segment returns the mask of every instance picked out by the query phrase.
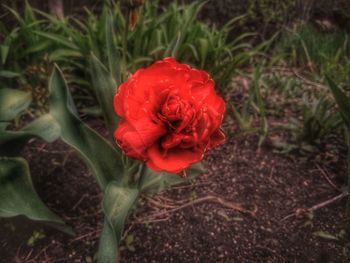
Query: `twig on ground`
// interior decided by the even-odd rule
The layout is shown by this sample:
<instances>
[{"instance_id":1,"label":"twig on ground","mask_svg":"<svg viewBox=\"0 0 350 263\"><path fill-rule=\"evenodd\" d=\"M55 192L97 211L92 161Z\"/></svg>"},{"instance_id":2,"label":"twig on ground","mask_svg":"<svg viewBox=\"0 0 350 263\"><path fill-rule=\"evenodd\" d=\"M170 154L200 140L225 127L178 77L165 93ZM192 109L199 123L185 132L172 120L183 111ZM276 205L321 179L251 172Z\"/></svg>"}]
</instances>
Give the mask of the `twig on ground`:
<instances>
[{"instance_id":1,"label":"twig on ground","mask_svg":"<svg viewBox=\"0 0 350 263\"><path fill-rule=\"evenodd\" d=\"M216 196L208 195L210 196L207 196L190 201L189 202L172 209L151 214L146 218L144 219L145 221L152 220L158 217L166 215L170 215L169 214L183 209L206 201L211 202L217 203L227 208L238 211L243 213L248 214L254 217L256 215L257 209L256 207L253 211L252 211L245 209L240 205L223 199L223 198Z\"/></svg>"},{"instance_id":2,"label":"twig on ground","mask_svg":"<svg viewBox=\"0 0 350 263\"><path fill-rule=\"evenodd\" d=\"M296 76L302 80L302 81L311 86L314 86L320 88L325 88L325 86L320 83L315 82L308 79L307 79L294 69L292 69L292 70L295 75Z\"/></svg>"},{"instance_id":3,"label":"twig on ground","mask_svg":"<svg viewBox=\"0 0 350 263\"><path fill-rule=\"evenodd\" d=\"M146 201L156 206L157 207L165 208L169 208L172 209L176 207L176 205L165 203L160 202L156 200L153 198L149 197L145 197Z\"/></svg>"},{"instance_id":4,"label":"twig on ground","mask_svg":"<svg viewBox=\"0 0 350 263\"><path fill-rule=\"evenodd\" d=\"M288 215L281 219L281 221L285 221L285 220L295 216L297 217L307 212L313 212L320 209L337 201L340 200L345 197L349 195L348 194L347 192L344 192L330 199L315 205L309 208L304 209L302 208L296 209L296 211Z\"/></svg>"},{"instance_id":5,"label":"twig on ground","mask_svg":"<svg viewBox=\"0 0 350 263\"><path fill-rule=\"evenodd\" d=\"M318 169L321 173L323 176L332 187L338 191L341 191L341 189L336 186L331 180L327 174L322 168L319 164L316 164L316 165Z\"/></svg>"},{"instance_id":6,"label":"twig on ground","mask_svg":"<svg viewBox=\"0 0 350 263\"><path fill-rule=\"evenodd\" d=\"M95 234L100 234L101 230L102 231L101 229L97 229L97 230L89 232L89 233L82 235L72 240L71 243L74 242L78 241L85 238L86 237L93 236L94 238L94 235L98 236Z\"/></svg>"},{"instance_id":7,"label":"twig on ground","mask_svg":"<svg viewBox=\"0 0 350 263\"><path fill-rule=\"evenodd\" d=\"M56 154L66 154L68 151L68 153L72 153L75 151L73 150L47 150L45 149L45 145L44 145L40 147L27 147L27 149L36 151L45 153Z\"/></svg>"},{"instance_id":8,"label":"twig on ground","mask_svg":"<svg viewBox=\"0 0 350 263\"><path fill-rule=\"evenodd\" d=\"M198 182L200 183L195 183L187 185L179 186L174 186L170 188L170 190L174 190L183 189L190 188L198 186L209 185L212 183L210 182Z\"/></svg>"},{"instance_id":9,"label":"twig on ground","mask_svg":"<svg viewBox=\"0 0 350 263\"><path fill-rule=\"evenodd\" d=\"M71 210L75 210L84 199L89 196L89 195L85 193L84 195L83 193L83 195L79 200L71 209Z\"/></svg>"},{"instance_id":10,"label":"twig on ground","mask_svg":"<svg viewBox=\"0 0 350 263\"><path fill-rule=\"evenodd\" d=\"M14 257L15 263L22 263L27 262L30 258L33 252L33 249L30 250L28 254L27 254L25 258L21 258L20 254L21 250L22 247L20 245L17 250L17 252L15 258Z\"/></svg>"},{"instance_id":11,"label":"twig on ground","mask_svg":"<svg viewBox=\"0 0 350 263\"><path fill-rule=\"evenodd\" d=\"M46 250L53 244L49 244L39 251L39 253L35 255L36 256L31 259L29 259L25 262L29 263L33 263L32 262L34 263L39 261L36 260L40 258L39 257L43 254L44 254L46 258L47 254L46 256Z\"/></svg>"},{"instance_id":12,"label":"twig on ground","mask_svg":"<svg viewBox=\"0 0 350 263\"><path fill-rule=\"evenodd\" d=\"M134 223L131 223L129 227L125 230L124 229L123 235L121 239L121 240L125 240L131 230L134 226Z\"/></svg>"},{"instance_id":13,"label":"twig on ground","mask_svg":"<svg viewBox=\"0 0 350 263\"><path fill-rule=\"evenodd\" d=\"M170 217L168 216L165 217L160 219L156 219L142 218L134 222L136 224L146 224L157 223L161 222L168 221Z\"/></svg>"},{"instance_id":14,"label":"twig on ground","mask_svg":"<svg viewBox=\"0 0 350 263\"><path fill-rule=\"evenodd\" d=\"M188 200L188 199L177 200L170 198L167 197L163 195L158 195L154 197L158 199L156 200L163 201L174 204L181 205L189 201Z\"/></svg>"}]
</instances>

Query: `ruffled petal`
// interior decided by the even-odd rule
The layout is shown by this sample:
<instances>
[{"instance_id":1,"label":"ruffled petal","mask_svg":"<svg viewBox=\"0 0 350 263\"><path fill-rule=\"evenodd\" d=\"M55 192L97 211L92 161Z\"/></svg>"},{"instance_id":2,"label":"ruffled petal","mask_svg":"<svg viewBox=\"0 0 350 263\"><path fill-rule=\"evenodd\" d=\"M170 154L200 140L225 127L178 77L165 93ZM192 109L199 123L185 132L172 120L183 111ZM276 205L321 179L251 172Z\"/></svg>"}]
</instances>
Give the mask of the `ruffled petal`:
<instances>
[{"instance_id":1,"label":"ruffled petal","mask_svg":"<svg viewBox=\"0 0 350 263\"><path fill-rule=\"evenodd\" d=\"M171 173L178 173L189 167L191 165L200 161L203 157L203 149L180 149L178 148L166 150L162 149L158 144L156 144L149 148L147 152L149 160L147 162L147 166L153 170L157 172L165 171Z\"/></svg>"},{"instance_id":2,"label":"ruffled petal","mask_svg":"<svg viewBox=\"0 0 350 263\"><path fill-rule=\"evenodd\" d=\"M115 137L118 143L127 155L133 158L140 159L146 159L146 150L158 140L166 133L166 129L163 127L154 123L147 118L136 120L138 121L134 123L130 123L125 121L122 121L115 132Z\"/></svg>"},{"instance_id":3,"label":"ruffled petal","mask_svg":"<svg viewBox=\"0 0 350 263\"><path fill-rule=\"evenodd\" d=\"M114 107L115 111L119 116L123 118L124 116L124 111L123 104L126 88L127 90L127 82L123 83L118 87L117 93L114 97Z\"/></svg>"},{"instance_id":4,"label":"ruffled petal","mask_svg":"<svg viewBox=\"0 0 350 263\"><path fill-rule=\"evenodd\" d=\"M115 132L115 137L118 143L128 156L145 161L150 168L156 171L164 171L172 173L178 173L202 159L205 151L223 142L225 137L220 128L225 110L225 104L222 98L215 93L215 84L206 71L193 69L188 65L178 63L174 58L166 58L146 68L137 70L125 83L121 84L114 99L114 107L117 114L121 116L123 120Z\"/></svg>"}]
</instances>

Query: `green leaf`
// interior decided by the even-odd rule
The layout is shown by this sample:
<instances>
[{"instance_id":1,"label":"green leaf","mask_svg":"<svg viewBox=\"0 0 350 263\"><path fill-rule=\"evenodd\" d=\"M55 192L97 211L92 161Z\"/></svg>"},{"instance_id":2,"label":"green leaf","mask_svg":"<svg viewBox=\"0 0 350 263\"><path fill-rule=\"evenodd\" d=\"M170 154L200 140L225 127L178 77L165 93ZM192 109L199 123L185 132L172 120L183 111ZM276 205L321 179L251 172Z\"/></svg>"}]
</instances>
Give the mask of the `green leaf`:
<instances>
[{"instance_id":1,"label":"green leaf","mask_svg":"<svg viewBox=\"0 0 350 263\"><path fill-rule=\"evenodd\" d=\"M140 191L151 194L157 193L171 186L182 183L187 182L202 173L204 169L202 163L198 163L193 165L188 169L186 171L186 177L182 177L176 174L172 174L161 172L163 173L157 173L148 168L145 169L142 176L142 181L140 185Z\"/></svg>"},{"instance_id":2,"label":"green leaf","mask_svg":"<svg viewBox=\"0 0 350 263\"><path fill-rule=\"evenodd\" d=\"M28 0L25 1L24 17L26 22L31 22L36 21L36 19L32 9L29 3L28 4Z\"/></svg>"},{"instance_id":3,"label":"green leaf","mask_svg":"<svg viewBox=\"0 0 350 263\"><path fill-rule=\"evenodd\" d=\"M341 115L346 126L350 129L350 98L346 96L346 95L333 81L330 77L326 76L326 79L332 92L340 111Z\"/></svg>"},{"instance_id":4,"label":"green leaf","mask_svg":"<svg viewBox=\"0 0 350 263\"><path fill-rule=\"evenodd\" d=\"M183 38L183 34L182 32L178 32L176 36L174 36L169 45L164 54L165 57L170 56L176 58L177 58L178 51L182 43Z\"/></svg>"},{"instance_id":5,"label":"green leaf","mask_svg":"<svg viewBox=\"0 0 350 263\"><path fill-rule=\"evenodd\" d=\"M134 65L137 65L141 63L149 63L155 60L151 59L153 58L147 57L139 57L133 60L133 62Z\"/></svg>"},{"instance_id":6,"label":"green leaf","mask_svg":"<svg viewBox=\"0 0 350 263\"><path fill-rule=\"evenodd\" d=\"M47 114L42 116L35 120L25 127L18 131L14 131L0 130L0 156L10 156L17 155L24 145L30 138L35 137L39 137L50 143L54 141L60 137L61 131L60 127L56 121L50 114Z\"/></svg>"},{"instance_id":7,"label":"green leaf","mask_svg":"<svg viewBox=\"0 0 350 263\"><path fill-rule=\"evenodd\" d=\"M201 38L197 41L199 41L200 51L201 63L201 68L204 68L205 62L207 57L209 44L207 39L203 38Z\"/></svg>"},{"instance_id":8,"label":"green leaf","mask_svg":"<svg viewBox=\"0 0 350 263\"><path fill-rule=\"evenodd\" d=\"M103 115L102 112L101 108L97 105L94 105L96 106L82 108L81 111L84 114L96 117L99 117Z\"/></svg>"},{"instance_id":9,"label":"green leaf","mask_svg":"<svg viewBox=\"0 0 350 263\"><path fill-rule=\"evenodd\" d=\"M12 14L20 24L21 26L25 26L25 22L22 18L22 17L18 12L6 5L3 6L8 10L9 10L10 14L11 12Z\"/></svg>"},{"instance_id":10,"label":"green leaf","mask_svg":"<svg viewBox=\"0 0 350 263\"><path fill-rule=\"evenodd\" d=\"M44 40L34 45L29 46L28 48L23 51L23 56L26 56L32 53L37 53L47 51L47 50L52 43L50 40Z\"/></svg>"},{"instance_id":11,"label":"green leaf","mask_svg":"<svg viewBox=\"0 0 350 263\"><path fill-rule=\"evenodd\" d=\"M32 99L31 94L32 93L6 88L1 88L0 91L0 121L10 121L16 118L19 113L20 113L27 108L30 104Z\"/></svg>"},{"instance_id":12,"label":"green leaf","mask_svg":"<svg viewBox=\"0 0 350 263\"><path fill-rule=\"evenodd\" d=\"M6 129L10 124L10 122L0 122L0 132L6 130Z\"/></svg>"},{"instance_id":13,"label":"green leaf","mask_svg":"<svg viewBox=\"0 0 350 263\"><path fill-rule=\"evenodd\" d=\"M21 130L23 132L27 132L32 134L45 140L45 141L50 143L58 139L61 133L61 130L59 125L58 124L50 114L45 114L40 117Z\"/></svg>"},{"instance_id":14,"label":"green leaf","mask_svg":"<svg viewBox=\"0 0 350 263\"><path fill-rule=\"evenodd\" d=\"M317 236L325 239L330 240L338 241L339 239L338 237L327 232L323 231L317 231L312 234L315 236Z\"/></svg>"},{"instance_id":15,"label":"green leaf","mask_svg":"<svg viewBox=\"0 0 350 263\"><path fill-rule=\"evenodd\" d=\"M195 59L196 60L198 61L199 60L199 56L197 51L194 45L189 43L186 43L185 46L188 46L193 55Z\"/></svg>"},{"instance_id":16,"label":"green leaf","mask_svg":"<svg viewBox=\"0 0 350 263\"><path fill-rule=\"evenodd\" d=\"M0 77L7 78L13 78L21 76L20 74L15 72L4 70L0 70Z\"/></svg>"},{"instance_id":17,"label":"green leaf","mask_svg":"<svg viewBox=\"0 0 350 263\"><path fill-rule=\"evenodd\" d=\"M117 85L116 81L111 75L106 68L97 58L94 54L92 54L90 63L91 67L92 77L94 89L100 106L102 110L110 134L114 134L113 133L117 126L118 118L114 111L113 100L116 91Z\"/></svg>"},{"instance_id":18,"label":"green leaf","mask_svg":"<svg viewBox=\"0 0 350 263\"><path fill-rule=\"evenodd\" d=\"M104 190L110 181L117 180L122 176L124 170L121 160L121 156L117 150L105 139L86 125L77 117L72 99L61 71L56 66L49 80L49 90L50 94L49 98L50 104L50 113L60 126L61 130L61 139L76 150L92 171L101 189Z\"/></svg>"},{"instance_id":19,"label":"green leaf","mask_svg":"<svg viewBox=\"0 0 350 263\"><path fill-rule=\"evenodd\" d=\"M5 45L0 45L1 62L3 64L5 64L9 50L9 46Z\"/></svg>"},{"instance_id":20,"label":"green leaf","mask_svg":"<svg viewBox=\"0 0 350 263\"><path fill-rule=\"evenodd\" d=\"M114 38L115 34L113 26L114 25L114 21L112 13L108 10L107 17L105 21L106 46L107 50L107 56L109 71L111 75L111 77L115 79L117 85L119 85L121 81L120 62L120 58L118 53L117 46L116 42Z\"/></svg>"},{"instance_id":21,"label":"green leaf","mask_svg":"<svg viewBox=\"0 0 350 263\"><path fill-rule=\"evenodd\" d=\"M49 58L50 61L57 61L63 58L75 58L73 59L79 58L83 58L83 56L81 52L79 51L68 49L58 49L50 53Z\"/></svg>"},{"instance_id":22,"label":"green leaf","mask_svg":"<svg viewBox=\"0 0 350 263\"><path fill-rule=\"evenodd\" d=\"M23 158L10 158L0 157L0 217L12 217L20 215L23 215L30 219L54 224L53 226L67 233L72 234L72 232L59 217L49 210L40 199L35 190L31 181L28 164Z\"/></svg>"},{"instance_id":23,"label":"green leaf","mask_svg":"<svg viewBox=\"0 0 350 263\"><path fill-rule=\"evenodd\" d=\"M60 44L61 44L67 48L75 50L78 50L78 47L72 42L66 39L66 38L56 34L39 31L34 31L32 32L47 39L51 40Z\"/></svg>"},{"instance_id":24,"label":"green leaf","mask_svg":"<svg viewBox=\"0 0 350 263\"><path fill-rule=\"evenodd\" d=\"M103 230L102 235L100 240L98 256L98 262L103 263L115 263L117 256L118 248L127 216L137 200L139 194L139 190L135 189L124 187L119 186L116 182L111 182L106 189L104 198L103 203L103 207L105 215L105 221Z\"/></svg>"}]
</instances>

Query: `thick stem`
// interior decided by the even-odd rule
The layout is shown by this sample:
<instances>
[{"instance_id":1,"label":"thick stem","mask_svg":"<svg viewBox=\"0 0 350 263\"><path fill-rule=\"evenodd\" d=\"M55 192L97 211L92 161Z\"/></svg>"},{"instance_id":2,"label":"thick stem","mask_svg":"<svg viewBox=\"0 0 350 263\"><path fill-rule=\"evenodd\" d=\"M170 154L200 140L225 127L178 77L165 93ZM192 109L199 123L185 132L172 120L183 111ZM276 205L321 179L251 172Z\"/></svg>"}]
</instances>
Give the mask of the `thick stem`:
<instances>
[{"instance_id":1,"label":"thick stem","mask_svg":"<svg viewBox=\"0 0 350 263\"><path fill-rule=\"evenodd\" d=\"M103 230L102 230L98 253L98 262L101 263L116 263L118 259L118 238L114 231L114 230L106 219L105 220Z\"/></svg>"}]
</instances>

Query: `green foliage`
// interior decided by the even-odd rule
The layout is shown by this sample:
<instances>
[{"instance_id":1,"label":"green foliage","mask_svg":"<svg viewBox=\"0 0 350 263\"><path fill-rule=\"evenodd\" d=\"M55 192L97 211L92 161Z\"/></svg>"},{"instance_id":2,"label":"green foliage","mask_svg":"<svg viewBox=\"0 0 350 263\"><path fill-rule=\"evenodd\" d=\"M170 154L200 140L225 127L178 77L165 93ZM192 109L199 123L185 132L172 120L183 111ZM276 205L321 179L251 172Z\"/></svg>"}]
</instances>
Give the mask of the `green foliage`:
<instances>
[{"instance_id":1,"label":"green foliage","mask_svg":"<svg viewBox=\"0 0 350 263\"><path fill-rule=\"evenodd\" d=\"M94 88L98 101L103 113L106 124L111 135L116 128L117 124L118 118L114 112L113 104L111 100L115 94L117 85L120 84L120 80L121 76L119 71L115 74L112 73L115 67L115 66L110 65L109 71L92 53L91 55L90 65L91 69L91 75ZM111 60L118 59L113 56L108 59Z\"/></svg>"},{"instance_id":2,"label":"green foliage","mask_svg":"<svg viewBox=\"0 0 350 263\"><path fill-rule=\"evenodd\" d=\"M0 217L11 217L20 215L24 215L30 219L49 223L54 227L68 233L72 233L71 229L65 225L65 223L56 215L50 211L40 199L36 193L30 178L28 163L22 158L14 158L0 157Z\"/></svg>"},{"instance_id":3,"label":"green foliage","mask_svg":"<svg viewBox=\"0 0 350 263\"><path fill-rule=\"evenodd\" d=\"M259 145L260 147L267 137L269 131L269 127L267 117L266 101L263 96L262 90L267 88L262 75L262 67L256 67L254 71L250 76L246 76L247 86L248 90L243 102L241 106L237 107L231 103L231 110L230 108L231 117L238 123L239 133L248 134L256 133L259 134ZM254 117L260 120L257 126L254 122Z\"/></svg>"},{"instance_id":4,"label":"green foliage","mask_svg":"<svg viewBox=\"0 0 350 263\"><path fill-rule=\"evenodd\" d=\"M48 142L52 142L58 139L60 135L61 131L60 127L55 121L51 115L45 114L31 122L24 127L18 130L12 130L6 129L0 130L0 156L17 156L20 152L23 147L30 138L37 137L42 139Z\"/></svg>"},{"instance_id":5,"label":"green foliage","mask_svg":"<svg viewBox=\"0 0 350 263\"><path fill-rule=\"evenodd\" d=\"M59 217L50 211L40 199L35 190L32 184L28 164L25 159L18 156L25 143L32 137L39 137L50 142L56 140L59 135L59 128L49 116L45 115L31 122L26 126L18 130L9 130L8 127L13 125L21 116L23 112L29 105L31 101L31 97L30 93L21 91L14 89L0 88L0 143L0 216L5 217L11 217L19 215L23 215L31 219L49 223L54 227L68 233L73 233Z\"/></svg>"},{"instance_id":6,"label":"green foliage","mask_svg":"<svg viewBox=\"0 0 350 263\"><path fill-rule=\"evenodd\" d=\"M27 246L31 246L30 247L34 246L35 243L40 240L46 237L45 232L44 234L43 230L39 230L41 231L33 231L33 232L32 236L28 239L27 244Z\"/></svg>"},{"instance_id":7,"label":"green foliage","mask_svg":"<svg viewBox=\"0 0 350 263\"><path fill-rule=\"evenodd\" d=\"M303 151L312 152L324 144L329 139L335 136L339 137L342 132L344 127L341 122L339 114L335 109L335 104L328 90L322 84L325 73L341 82L347 82L349 78L350 69L349 65L350 47L347 34L339 29L335 28L331 30L325 31L310 23L306 23L298 26L292 31L286 30L282 33L281 39L276 43L274 51L274 57L281 56L282 59L277 60L280 65L287 70L279 74L272 73L272 77L269 78L269 85L279 91L278 95L283 102L289 106L290 110L286 115L292 116L290 123L287 127L283 127L291 135L289 138L288 151L292 149L298 149ZM275 113L284 115L283 104L276 104L274 110ZM285 64L291 67L290 69L285 68Z\"/></svg>"},{"instance_id":8,"label":"green foliage","mask_svg":"<svg viewBox=\"0 0 350 263\"><path fill-rule=\"evenodd\" d=\"M247 3L248 7L247 11L248 17L256 22L260 22L264 24L264 25L273 24L283 25L295 18L296 15L295 12L297 4L297 0L282 0L278 1L268 0L248 0Z\"/></svg>"},{"instance_id":9,"label":"green foliage","mask_svg":"<svg viewBox=\"0 0 350 263\"><path fill-rule=\"evenodd\" d=\"M108 185L106 189L103 202L103 207L105 215L106 216L103 230L99 246L99 254L98 258L99 262L113 263L117 257L117 252L116 248L120 245L119 244L122 234L123 229L125 222L127 216L137 199L140 191L136 188L121 187L117 183L113 182Z\"/></svg>"},{"instance_id":10,"label":"green foliage","mask_svg":"<svg viewBox=\"0 0 350 263\"><path fill-rule=\"evenodd\" d=\"M326 77L327 81L335 99L337 104L344 123L345 124L347 128L346 133L346 143L348 148L347 159L347 175L348 179L347 183L348 187L347 192L348 190L348 196L346 210L347 232L348 238L350 235L350 194L349 196L350 190L350 97L349 97L336 85L332 79L327 76Z\"/></svg>"},{"instance_id":11,"label":"green foliage","mask_svg":"<svg viewBox=\"0 0 350 263\"><path fill-rule=\"evenodd\" d=\"M294 136L293 141L300 143L304 143L315 146L319 144L331 134L335 132L341 128L341 120L338 115L334 110L334 103L326 97L316 98L318 97L309 98L305 94L303 97L302 108L301 113L303 114L301 123L298 119L292 119L291 125L292 133Z\"/></svg>"},{"instance_id":12,"label":"green foliage","mask_svg":"<svg viewBox=\"0 0 350 263\"><path fill-rule=\"evenodd\" d=\"M123 175L123 167L121 161L121 154L107 141L101 136L86 125L76 116L75 108L65 81L60 71L56 68L51 76L49 84L50 96L50 113L60 126L61 128L61 139L75 149L93 172L93 173L102 190L106 187L110 181L117 180ZM96 151L104 154L102 155L96 155Z\"/></svg>"},{"instance_id":13,"label":"green foliage","mask_svg":"<svg viewBox=\"0 0 350 263\"><path fill-rule=\"evenodd\" d=\"M258 65L252 74L245 75L241 81L246 90L241 102L237 105L230 105L230 109L231 117L235 120L238 125L238 132L246 134L258 134L260 137L260 145L268 135L283 132L289 135L285 142L279 142L275 145L283 148L283 152L289 152L292 150L299 150L303 153L309 153L321 149L330 138L339 137L342 133L344 128L339 115L335 108L335 103L328 90L322 85L304 78L286 67L279 71L268 65L262 66Z\"/></svg>"},{"instance_id":14,"label":"green foliage","mask_svg":"<svg viewBox=\"0 0 350 263\"><path fill-rule=\"evenodd\" d=\"M261 93L261 87L263 84L261 80L261 73L262 75L261 68L257 67L254 72L253 79L250 90L249 94L251 99L251 104L254 108L258 114L260 118L261 128L259 143L260 146L263 143L267 136L268 132L268 126L266 109L264 100Z\"/></svg>"},{"instance_id":15,"label":"green foliage","mask_svg":"<svg viewBox=\"0 0 350 263\"><path fill-rule=\"evenodd\" d=\"M208 26L203 23L196 20L197 15L201 9L204 3L199 2L195 2L188 6L179 6L176 2L172 4L160 14L157 13L157 3L147 2L145 8L141 13L140 20L135 29L129 37L130 60L133 64L133 70L150 62L167 56L171 56L175 57L179 60L193 65L193 66L207 70L215 79L218 83L218 87L225 87L238 67L248 62L257 51L252 49L249 43L249 39L255 34L249 33L245 33L236 37L233 41L228 41L229 32L234 28L243 17L236 17L227 22L221 29Z\"/></svg>"},{"instance_id":16,"label":"green foliage","mask_svg":"<svg viewBox=\"0 0 350 263\"><path fill-rule=\"evenodd\" d=\"M70 17L61 20L26 5L27 14L23 19L16 10L8 8L10 13L17 19L18 26L9 31L4 25L0 31L5 39L1 49L3 67L15 76L21 76L22 82L27 83L36 88L38 80L37 71L31 72L29 65L37 65L39 71L48 71L52 62L59 63L62 69L66 74L68 83L73 83L80 88L87 88L87 93L94 97L99 97L95 92L90 60L91 54L94 54L99 61L103 61L104 65L114 77L117 84L121 81L119 59L123 40L123 36L127 22L118 5L108 4L106 3L101 14L95 15L87 10L85 19L80 20ZM259 50L251 47L247 42L253 34L245 33L231 41L227 39L230 32L243 17L235 17L220 29L208 26L195 19L204 3L196 2L187 6L181 6L174 2L167 9L159 13L157 2L147 1L140 13L139 20L134 30L128 35L126 67L130 73L141 67L168 56L173 56L181 61L206 70L214 77L220 87L225 87L238 67L249 61ZM9 85L15 83L9 81Z\"/></svg>"},{"instance_id":17,"label":"green foliage","mask_svg":"<svg viewBox=\"0 0 350 263\"><path fill-rule=\"evenodd\" d=\"M14 119L27 108L30 104L32 99L31 94L32 93L16 90L14 89L2 88L0 90L0 121L2 122L6 121L10 121Z\"/></svg>"},{"instance_id":18,"label":"green foliage","mask_svg":"<svg viewBox=\"0 0 350 263\"><path fill-rule=\"evenodd\" d=\"M326 78L330 88L332 92L338 106L343 120L348 129L350 129L350 99L334 82L331 78L327 76Z\"/></svg>"},{"instance_id":19,"label":"green foliage","mask_svg":"<svg viewBox=\"0 0 350 263\"><path fill-rule=\"evenodd\" d=\"M277 46L277 52L281 52L285 54L285 58L291 66L305 66L308 70L321 76L326 74L341 81L349 81L350 65L349 61L350 55L350 46L348 34L336 28L333 32L322 32L321 30L310 24L305 24L298 27L295 31L289 32L285 32L281 40Z\"/></svg>"}]
</instances>

